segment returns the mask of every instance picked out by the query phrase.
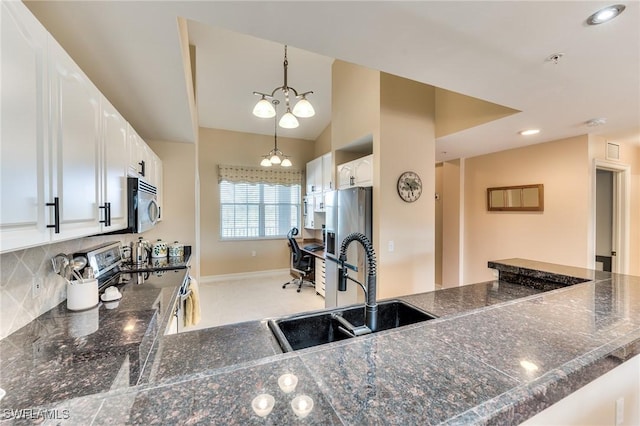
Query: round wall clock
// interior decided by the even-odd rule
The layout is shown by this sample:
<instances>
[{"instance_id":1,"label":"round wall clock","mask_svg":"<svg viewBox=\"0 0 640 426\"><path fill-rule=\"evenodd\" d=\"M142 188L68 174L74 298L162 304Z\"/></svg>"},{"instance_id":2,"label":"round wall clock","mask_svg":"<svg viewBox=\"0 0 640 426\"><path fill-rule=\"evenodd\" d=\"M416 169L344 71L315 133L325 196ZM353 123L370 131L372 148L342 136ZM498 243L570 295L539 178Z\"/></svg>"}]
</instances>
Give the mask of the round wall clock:
<instances>
[{"instance_id":1,"label":"round wall clock","mask_svg":"<svg viewBox=\"0 0 640 426\"><path fill-rule=\"evenodd\" d=\"M411 171L403 172L399 178L397 184L397 190L400 197L403 201L408 202L413 202L417 200L421 195L422 191L422 183L420 177L416 173Z\"/></svg>"}]
</instances>

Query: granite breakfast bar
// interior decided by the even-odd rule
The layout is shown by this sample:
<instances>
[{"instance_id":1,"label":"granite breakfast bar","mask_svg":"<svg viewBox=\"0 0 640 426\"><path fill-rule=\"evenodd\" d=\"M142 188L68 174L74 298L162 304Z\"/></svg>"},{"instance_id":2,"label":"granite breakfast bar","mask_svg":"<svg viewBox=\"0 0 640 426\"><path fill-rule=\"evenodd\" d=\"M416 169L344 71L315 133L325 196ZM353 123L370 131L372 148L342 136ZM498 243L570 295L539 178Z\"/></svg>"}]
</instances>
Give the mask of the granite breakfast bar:
<instances>
[{"instance_id":1,"label":"granite breakfast bar","mask_svg":"<svg viewBox=\"0 0 640 426\"><path fill-rule=\"evenodd\" d=\"M389 331L283 354L263 321L237 324L158 338L138 385L124 386L42 405L69 413L67 418L54 423L85 424L199 424L287 424L297 422L312 424L518 424L640 353L640 278L515 259L490 264L509 277L520 276L526 283L515 284L499 280L400 298L441 318ZM257 417L250 406L253 397L264 392L275 396L274 410L265 418ZM303 420L296 418L289 404L295 395L308 394L314 401L313 411ZM277 385L279 375L292 372L299 378L295 392L286 395ZM540 282L572 285L542 292L535 288Z\"/></svg>"}]
</instances>

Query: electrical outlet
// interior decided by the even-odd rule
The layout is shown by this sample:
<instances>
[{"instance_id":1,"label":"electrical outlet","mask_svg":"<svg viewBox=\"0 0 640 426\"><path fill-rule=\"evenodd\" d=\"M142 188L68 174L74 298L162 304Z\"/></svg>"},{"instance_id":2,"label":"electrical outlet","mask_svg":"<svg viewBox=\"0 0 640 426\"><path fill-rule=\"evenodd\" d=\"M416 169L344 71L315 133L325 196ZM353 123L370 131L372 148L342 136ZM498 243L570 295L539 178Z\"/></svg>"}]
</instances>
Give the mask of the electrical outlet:
<instances>
[{"instance_id":1,"label":"electrical outlet","mask_svg":"<svg viewBox=\"0 0 640 426\"><path fill-rule=\"evenodd\" d=\"M251 255L252 257L256 257L256 252L254 249L252 252L251 250Z\"/></svg>"},{"instance_id":2,"label":"electrical outlet","mask_svg":"<svg viewBox=\"0 0 640 426\"><path fill-rule=\"evenodd\" d=\"M393 240L389 240L388 243L388 252L394 252L395 247L394 242Z\"/></svg>"},{"instance_id":3,"label":"electrical outlet","mask_svg":"<svg viewBox=\"0 0 640 426\"><path fill-rule=\"evenodd\" d=\"M32 298L35 298L39 295L43 285L42 278L35 275L32 279Z\"/></svg>"}]
</instances>

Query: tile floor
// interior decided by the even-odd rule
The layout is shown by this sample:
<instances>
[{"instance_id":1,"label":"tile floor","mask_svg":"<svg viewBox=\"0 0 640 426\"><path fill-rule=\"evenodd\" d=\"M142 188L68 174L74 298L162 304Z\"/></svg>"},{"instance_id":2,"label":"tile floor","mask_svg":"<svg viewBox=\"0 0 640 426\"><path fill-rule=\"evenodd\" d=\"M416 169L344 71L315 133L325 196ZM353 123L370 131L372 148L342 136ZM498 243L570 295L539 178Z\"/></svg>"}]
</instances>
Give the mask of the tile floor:
<instances>
[{"instance_id":1,"label":"tile floor","mask_svg":"<svg viewBox=\"0 0 640 426\"><path fill-rule=\"evenodd\" d=\"M297 292L297 286L291 285L282 290L282 284L292 279L286 271L281 274L270 274L263 276L240 280L230 280L222 282L199 283L199 291L201 303L201 320L199 324L185 328L185 331L195 330L251 320L258 320L320 309L324 309L324 298L316 294L315 289L309 286L303 286L301 292Z\"/></svg>"}]
</instances>

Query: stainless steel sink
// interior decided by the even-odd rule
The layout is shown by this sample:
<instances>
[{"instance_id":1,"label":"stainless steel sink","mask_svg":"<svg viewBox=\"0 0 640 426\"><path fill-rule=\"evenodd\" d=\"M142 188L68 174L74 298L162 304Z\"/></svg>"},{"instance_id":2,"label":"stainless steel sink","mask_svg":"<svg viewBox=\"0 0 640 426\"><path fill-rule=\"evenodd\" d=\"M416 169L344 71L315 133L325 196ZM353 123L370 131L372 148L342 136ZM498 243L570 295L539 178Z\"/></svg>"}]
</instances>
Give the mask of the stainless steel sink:
<instances>
[{"instance_id":1,"label":"stainless steel sink","mask_svg":"<svg viewBox=\"0 0 640 426\"><path fill-rule=\"evenodd\" d=\"M288 352L351 338L339 330L340 325L331 315L338 314L355 326L364 324L364 305L352 305L352 306L303 314L277 319L269 320L268 324L270 328L284 352ZM376 332L400 327L436 318L437 317L419 309L403 301L397 300L390 300L378 302L378 328Z\"/></svg>"}]
</instances>

